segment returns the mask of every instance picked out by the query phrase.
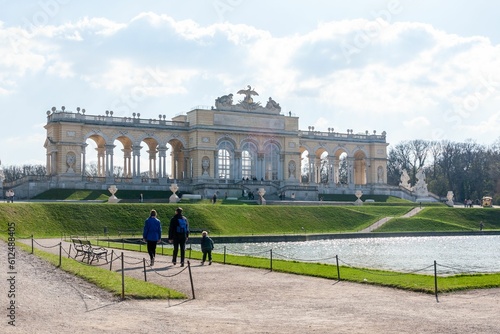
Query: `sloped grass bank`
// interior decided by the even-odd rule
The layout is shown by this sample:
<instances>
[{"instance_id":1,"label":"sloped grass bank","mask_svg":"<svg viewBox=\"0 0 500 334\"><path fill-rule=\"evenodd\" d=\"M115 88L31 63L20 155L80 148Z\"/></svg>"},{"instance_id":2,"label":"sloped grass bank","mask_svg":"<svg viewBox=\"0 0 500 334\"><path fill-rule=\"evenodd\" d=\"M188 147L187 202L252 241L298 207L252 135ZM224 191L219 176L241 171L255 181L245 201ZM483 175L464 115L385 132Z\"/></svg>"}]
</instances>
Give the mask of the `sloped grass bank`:
<instances>
[{"instance_id":1,"label":"sloped grass bank","mask_svg":"<svg viewBox=\"0 0 500 334\"><path fill-rule=\"evenodd\" d=\"M228 206L206 204L186 204L182 206L192 229L208 229L215 235L251 235L303 233L304 229L309 233L327 233L356 232L387 216L401 216L412 208L402 207L374 207L302 206ZM132 232L140 234L151 209L156 209L163 225L164 233L167 233L169 221L178 205L174 204L140 204L76 203L16 203L12 204L0 203L0 223L5 227L7 222L16 222L16 232L21 236L50 237L59 237L63 235L103 235L105 228L110 235L126 234Z\"/></svg>"},{"instance_id":2,"label":"sloped grass bank","mask_svg":"<svg viewBox=\"0 0 500 334\"><path fill-rule=\"evenodd\" d=\"M483 222L483 230L500 230L500 210L489 208L431 208L424 208L418 215L408 218L399 217L391 220L375 231L378 232L418 232L422 231L433 232L470 231L478 231L480 226L480 222Z\"/></svg>"},{"instance_id":3,"label":"sloped grass bank","mask_svg":"<svg viewBox=\"0 0 500 334\"><path fill-rule=\"evenodd\" d=\"M79 277L111 293L116 296L121 296L122 290L122 277L120 272L110 271L104 268L92 266L63 256L61 259L61 265L60 269ZM125 276L124 280L125 294L125 298L142 299L185 299L188 297L180 292L152 283ZM59 256L35 248L34 255L43 259L55 266L59 266ZM16 246L26 252L30 252L31 248L23 243L16 243Z\"/></svg>"}]
</instances>

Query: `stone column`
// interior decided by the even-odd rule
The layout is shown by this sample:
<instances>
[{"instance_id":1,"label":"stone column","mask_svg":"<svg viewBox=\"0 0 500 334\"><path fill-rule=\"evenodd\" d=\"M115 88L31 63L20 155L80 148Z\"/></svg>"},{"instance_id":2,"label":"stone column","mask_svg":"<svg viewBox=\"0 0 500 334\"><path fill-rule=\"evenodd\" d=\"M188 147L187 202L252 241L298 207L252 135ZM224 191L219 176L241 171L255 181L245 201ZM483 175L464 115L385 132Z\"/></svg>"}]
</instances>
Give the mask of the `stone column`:
<instances>
[{"instance_id":1,"label":"stone column","mask_svg":"<svg viewBox=\"0 0 500 334\"><path fill-rule=\"evenodd\" d=\"M148 150L147 153L149 153L149 177L151 178L155 178L157 177L156 166L156 158L157 150L155 149L153 150Z\"/></svg>"},{"instance_id":2,"label":"stone column","mask_svg":"<svg viewBox=\"0 0 500 334\"><path fill-rule=\"evenodd\" d=\"M166 146L161 146L158 148L159 164L159 173L158 177L161 178L165 178L166 176L166 153L168 149Z\"/></svg>"},{"instance_id":3,"label":"stone column","mask_svg":"<svg viewBox=\"0 0 500 334\"><path fill-rule=\"evenodd\" d=\"M51 152L51 158L50 156L51 162L51 175L57 175L59 171L58 172L57 166L57 162L56 164L57 158L57 152L53 152L55 151Z\"/></svg>"},{"instance_id":4,"label":"stone column","mask_svg":"<svg viewBox=\"0 0 500 334\"><path fill-rule=\"evenodd\" d=\"M131 177L131 148L125 148L122 150L123 154L123 167L124 165L123 176L126 177Z\"/></svg>"},{"instance_id":5,"label":"stone column","mask_svg":"<svg viewBox=\"0 0 500 334\"><path fill-rule=\"evenodd\" d=\"M278 173L277 177L279 181L283 181L285 179L284 175L287 175L288 166L285 162L285 156L284 154L280 154L279 157L279 164L277 173ZM286 167L286 171L284 170Z\"/></svg>"},{"instance_id":6,"label":"stone column","mask_svg":"<svg viewBox=\"0 0 500 334\"><path fill-rule=\"evenodd\" d=\"M89 145L85 143L82 145L81 154L81 172L82 176L85 176L86 174L86 147Z\"/></svg>"},{"instance_id":7,"label":"stone column","mask_svg":"<svg viewBox=\"0 0 500 334\"><path fill-rule=\"evenodd\" d=\"M112 177L113 176L114 168L114 159L113 161L114 151L115 145L106 145L106 174L108 177Z\"/></svg>"},{"instance_id":8,"label":"stone column","mask_svg":"<svg viewBox=\"0 0 500 334\"><path fill-rule=\"evenodd\" d=\"M347 157L347 182L349 186L353 185L354 183L354 173L353 158L351 157Z\"/></svg>"},{"instance_id":9,"label":"stone column","mask_svg":"<svg viewBox=\"0 0 500 334\"><path fill-rule=\"evenodd\" d=\"M328 183L331 184L335 184L335 174L336 170L335 165L335 157L329 156L328 157Z\"/></svg>"},{"instance_id":10,"label":"stone column","mask_svg":"<svg viewBox=\"0 0 500 334\"><path fill-rule=\"evenodd\" d=\"M234 155L233 180L240 180L242 176L241 172L242 160L242 156L241 152L235 152Z\"/></svg>"},{"instance_id":11,"label":"stone column","mask_svg":"<svg viewBox=\"0 0 500 334\"><path fill-rule=\"evenodd\" d=\"M101 177L105 176L104 165L105 148L103 147L99 147L95 150L97 150L97 174L100 178Z\"/></svg>"},{"instance_id":12,"label":"stone column","mask_svg":"<svg viewBox=\"0 0 500 334\"><path fill-rule=\"evenodd\" d=\"M314 157L309 154L308 153L309 169L309 175L308 180L309 178L309 183L315 183L315 166Z\"/></svg>"},{"instance_id":13,"label":"stone column","mask_svg":"<svg viewBox=\"0 0 500 334\"><path fill-rule=\"evenodd\" d=\"M135 178L139 178L141 173L140 164L140 158L141 146L134 146L132 147L133 159L133 177Z\"/></svg>"},{"instance_id":14,"label":"stone column","mask_svg":"<svg viewBox=\"0 0 500 334\"><path fill-rule=\"evenodd\" d=\"M257 159L258 161L257 166L258 164L257 174L256 176L258 180L261 180L265 175L264 155L265 154L259 153Z\"/></svg>"},{"instance_id":15,"label":"stone column","mask_svg":"<svg viewBox=\"0 0 500 334\"><path fill-rule=\"evenodd\" d=\"M46 156L46 175L52 175L51 153L47 153Z\"/></svg>"}]
</instances>

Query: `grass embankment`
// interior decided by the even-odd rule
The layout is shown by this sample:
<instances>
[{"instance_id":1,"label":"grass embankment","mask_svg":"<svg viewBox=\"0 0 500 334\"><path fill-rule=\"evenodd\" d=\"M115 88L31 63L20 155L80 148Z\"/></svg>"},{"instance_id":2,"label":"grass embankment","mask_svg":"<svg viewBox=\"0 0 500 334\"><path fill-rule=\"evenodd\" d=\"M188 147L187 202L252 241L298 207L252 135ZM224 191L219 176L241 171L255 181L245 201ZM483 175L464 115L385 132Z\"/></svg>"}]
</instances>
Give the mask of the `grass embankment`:
<instances>
[{"instance_id":1,"label":"grass embankment","mask_svg":"<svg viewBox=\"0 0 500 334\"><path fill-rule=\"evenodd\" d=\"M121 272L116 272L100 267L91 266L71 258L67 258L63 256L61 259L61 264L60 269L64 271L79 277L111 293L116 296L121 296L122 292L122 279ZM127 276L124 277L125 298L144 299L184 299L188 297L184 294L174 290ZM41 250L35 249L34 254L55 266L59 266L59 256ZM31 251L30 247L21 243L15 243L17 247L27 252Z\"/></svg>"},{"instance_id":2,"label":"grass embankment","mask_svg":"<svg viewBox=\"0 0 500 334\"><path fill-rule=\"evenodd\" d=\"M110 192L107 190L96 190L74 189L50 189L32 198L35 200L69 200L78 201L82 200L105 201L109 200ZM171 191L152 191L130 190L122 190L117 193L118 197L123 200L133 200L138 202L141 194L143 194L143 199L162 199L166 202L172 193Z\"/></svg>"},{"instance_id":3,"label":"grass embankment","mask_svg":"<svg viewBox=\"0 0 500 334\"><path fill-rule=\"evenodd\" d=\"M485 230L500 229L500 209L427 208L413 218L400 218L400 216L409 211L412 207L373 206L349 207L325 206L236 206L193 204L182 204L193 228L204 228L210 230L212 235L247 235L270 234L303 233L303 228L309 233L337 233L358 231L387 216L398 217L383 226L379 231L390 232L435 231L458 231L477 230L479 221L483 221ZM32 234L36 237L51 237L71 234L102 235L105 225L110 233L115 235L119 231L135 231L139 234L151 207L158 210L165 230L177 204L96 204L54 203L28 203L10 204L0 203L0 222L5 227L7 222L16 222L16 234L27 236ZM434 288L433 277L427 275L405 274L340 266L341 279L349 281L388 286L416 291L431 292ZM500 287L500 274L487 275L461 275L439 278L439 292L464 289ZM335 279L337 275L335 266L324 264L273 260L273 270ZM269 268L269 259L227 255L225 263L260 268ZM224 259L222 254L214 254L214 260L221 263ZM193 251L192 256L200 259L200 254Z\"/></svg>"},{"instance_id":4,"label":"grass embankment","mask_svg":"<svg viewBox=\"0 0 500 334\"><path fill-rule=\"evenodd\" d=\"M424 208L418 215L408 218L397 217L391 220L375 231L378 232L440 232L463 231L479 231L480 222L483 222L483 230L500 230L500 210L489 208Z\"/></svg>"},{"instance_id":5,"label":"grass embankment","mask_svg":"<svg viewBox=\"0 0 500 334\"><path fill-rule=\"evenodd\" d=\"M183 204L184 213L189 218L191 229L209 229L213 235L252 235L301 233L305 230L309 233L327 233L356 232L387 216L399 216L409 211L412 207L379 207L297 206L242 206L199 204ZM165 231L177 205L173 204L122 204L52 203L0 203L0 222L4 227L7 222L15 222L17 234L24 236L35 235L35 237L59 237L63 235L102 235L106 227L109 234L115 235L133 232L137 235L141 233L144 221L148 217L150 209L156 209Z\"/></svg>"}]
</instances>

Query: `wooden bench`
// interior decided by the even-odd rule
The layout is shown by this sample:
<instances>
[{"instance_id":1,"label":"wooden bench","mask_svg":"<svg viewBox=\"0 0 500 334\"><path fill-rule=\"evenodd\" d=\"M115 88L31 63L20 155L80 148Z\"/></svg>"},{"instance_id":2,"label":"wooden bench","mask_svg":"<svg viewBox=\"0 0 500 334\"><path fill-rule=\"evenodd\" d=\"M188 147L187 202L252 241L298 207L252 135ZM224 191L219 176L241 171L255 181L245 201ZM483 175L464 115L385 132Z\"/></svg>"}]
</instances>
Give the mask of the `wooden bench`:
<instances>
[{"instance_id":1,"label":"wooden bench","mask_svg":"<svg viewBox=\"0 0 500 334\"><path fill-rule=\"evenodd\" d=\"M80 239L72 238L71 241L72 239L73 248L74 248L76 252L75 259L79 256L83 256L84 259L85 257L85 255L88 251L86 247L86 245L85 247Z\"/></svg>"},{"instance_id":2,"label":"wooden bench","mask_svg":"<svg viewBox=\"0 0 500 334\"><path fill-rule=\"evenodd\" d=\"M100 259L105 259L108 264L108 260L107 256L108 250L102 247L93 246L89 240L83 240L74 238L72 239L73 245L76 251L75 260L78 256L83 255L82 260L84 262L86 258L88 263L92 264L95 259L98 263Z\"/></svg>"}]
</instances>

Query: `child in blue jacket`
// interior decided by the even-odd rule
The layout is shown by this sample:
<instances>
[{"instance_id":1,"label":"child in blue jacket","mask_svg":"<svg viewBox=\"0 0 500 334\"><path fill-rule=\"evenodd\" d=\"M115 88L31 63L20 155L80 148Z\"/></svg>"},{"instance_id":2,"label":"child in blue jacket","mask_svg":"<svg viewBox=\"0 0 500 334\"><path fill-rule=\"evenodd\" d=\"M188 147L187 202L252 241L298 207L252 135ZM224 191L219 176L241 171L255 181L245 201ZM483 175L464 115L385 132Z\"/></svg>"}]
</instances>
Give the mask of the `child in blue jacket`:
<instances>
[{"instance_id":1,"label":"child in blue jacket","mask_svg":"<svg viewBox=\"0 0 500 334\"><path fill-rule=\"evenodd\" d=\"M214 248L214 244L213 240L209 237L208 236L208 232L203 230L202 235L201 244L201 248L203 255L201 264L203 265L206 260L208 254L208 256L209 265L213 264L212 263L212 251Z\"/></svg>"}]
</instances>

